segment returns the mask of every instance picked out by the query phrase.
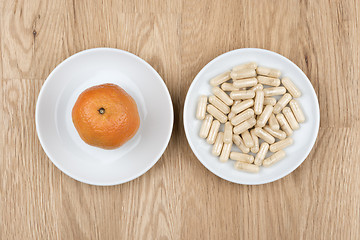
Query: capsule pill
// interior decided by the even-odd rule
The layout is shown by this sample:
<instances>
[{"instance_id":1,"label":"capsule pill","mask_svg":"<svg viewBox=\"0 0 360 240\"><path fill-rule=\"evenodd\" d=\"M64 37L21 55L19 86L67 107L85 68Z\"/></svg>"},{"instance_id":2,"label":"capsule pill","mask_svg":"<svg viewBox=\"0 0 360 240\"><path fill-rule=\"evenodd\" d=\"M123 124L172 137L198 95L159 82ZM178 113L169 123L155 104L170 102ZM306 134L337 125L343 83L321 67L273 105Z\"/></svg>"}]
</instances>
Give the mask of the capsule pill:
<instances>
[{"instance_id":1,"label":"capsule pill","mask_svg":"<svg viewBox=\"0 0 360 240\"><path fill-rule=\"evenodd\" d=\"M294 99L292 100L291 100L289 104L292 111L295 116L296 120L300 123L303 123L305 121L305 117L303 112L301 108L299 103Z\"/></svg>"},{"instance_id":2,"label":"capsule pill","mask_svg":"<svg viewBox=\"0 0 360 240\"><path fill-rule=\"evenodd\" d=\"M228 83L226 82L221 85L221 89L224 91L235 91L240 89L235 87L234 86L232 83Z\"/></svg>"},{"instance_id":3,"label":"capsule pill","mask_svg":"<svg viewBox=\"0 0 360 240\"><path fill-rule=\"evenodd\" d=\"M273 111L273 106L269 105L266 105L263 111L259 117L257 121L257 125L260 127L261 127L265 126L270 117L270 116Z\"/></svg>"},{"instance_id":4,"label":"capsule pill","mask_svg":"<svg viewBox=\"0 0 360 240\"><path fill-rule=\"evenodd\" d=\"M233 104L233 100L222 90L218 87L214 87L212 90L213 94L216 96L227 105L229 106Z\"/></svg>"},{"instance_id":5,"label":"capsule pill","mask_svg":"<svg viewBox=\"0 0 360 240\"><path fill-rule=\"evenodd\" d=\"M258 168L260 167L253 164L245 163L240 161L236 161L238 162L235 162L234 167L235 169L245 171L251 173L258 173L260 168Z\"/></svg>"},{"instance_id":6,"label":"capsule pill","mask_svg":"<svg viewBox=\"0 0 360 240\"><path fill-rule=\"evenodd\" d=\"M249 89L252 90L256 92L258 90L263 90L263 85L262 84L258 84L253 87Z\"/></svg>"},{"instance_id":7,"label":"capsule pill","mask_svg":"<svg viewBox=\"0 0 360 240\"><path fill-rule=\"evenodd\" d=\"M231 111L235 113L236 114L249 108L253 106L254 104L254 100L252 99L247 99L249 100L245 100L240 103L236 105L231 107Z\"/></svg>"},{"instance_id":8,"label":"capsule pill","mask_svg":"<svg viewBox=\"0 0 360 240\"><path fill-rule=\"evenodd\" d=\"M264 88L263 91L264 91L264 95L265 97L269 97L278 95L282 95L286 93L286 89L285 88L280 86L281 87L276 87Z\"/></svg>"},{"instance_id":9,"label":"capsule pill","mask_svg":"<svg viewBox=\"0 0 360 240\"><path fill-rule=\"evenodd\" d=\"M271 156L268 158L267 158L263 161L263 165L264 167L268 167L279 161L284 158L286 154L285 153L283 150L281 150L275 153Z\"/></svg>"},{"instance_id":10,"label":"capsule pill","mask_svg":"<svg viewBox=\"0 0 360 240\"><path fill-rule=\"evenodd\" d=\"M276 119L277 119L281 128L287 135L287 136L291 136L293 132L293 130L291 128L284 115L280 113L276 115Z\"/></svg>"},{"instance_id":11,"label":"capsule pill","mask_svg":"<svg viewBox=\"0 0 360 240\"><path fill-rule=\"evenodd\" d=\"M210 144L214 144L219 131L220 126L220 122L218 120L214 120L211 125L211 128L210 128L208 136L206 141Z\"/></svg>"},{"instance_id":12,"label":"capsule pill","mask_svg":"<svg viewBox=\"0 0 360 240\"><path fill-rule=\"evenodd\" d=\"M223 145L223 132L219 132L217 135L215 142L212 149L212 153L214 156L218 156L222 153L221 152Z\"/></svg>"},{"instance_id":13,"label":"capsule pill","mask_svg":"<svg viewBox=\"0 0 360 240\"><path fill-rule=\"evenodd\" d=\"M254 126L255 126L256 122L256 119L254 118L249 118L251 119L247 120L240 124L234 127L233 130L234 134L240 134Z\"/></svg>"},{"instance_id":14,"label":"capsule pill","mask_svg":"<svg viewBox=\"0 0 360 240\"><path fill-rule=\"evenodd\" d=\"M206 113L207 97L208 96L201 96L198 101L198 103L196 113L196 118L199 120L203 120L205 117Z\"/></svg>"},{"instance_id":15,"label":"capsule pill","mask_svg":"<svg viewBox=\"0 0 360 240\"><path fill-rule=\"evenodd\" d=\"M277 114L280 113L283 108L289 103L292 98L292 97L289 93L285 93L279 100L274 107L273 112L275 113L273 114Z\"/></svg>"},{"instance_id":16,"label":"capsule pill","mask_svg":"<svg viewBox=\"0 0 360 240\"><path fill-rule=\"evenodd\" d=\"M218 120L222 123L225 123L227 120L227 116L215 107L213 105L209 104L208 106L207 104L207 112L209 113Z\"/></svg>"},{"instance_id":17,"label":"capsule pill","mask_svg":"<svg viewBox=\"0 0 360 240\"><path fill-rule=\"evenodd\" d=\"M270 144L273 144L275 142L275 138L263 129L259 127L256 127L254 130L254 132L258 137L262 139L266 142Z\"/></svg>"},{"instance_id":18,"label":"capsule pill","mask_svg":"<svg viewBox=\"0 0 360 240\"><path fill-rule=\"evenodd\" d=\"M241 88L252 87L256 85L257 85L258 81L257 78L247 78L249 79L245 79L237 80L233 81L233 86L236 88Z\"/></svg>"},{"instance_id":19,"label":"capsule pill","mask_svg":"<svg viewBox=\"0 0 360 240\"><path fill-rule=\"evenodd\" d=\"M210 129L213 119L213 116L208 114L203 121L200 129L199 136L202 138L206 138L208 136Z\"/></svg>"},{"instance_id":20,"label":"capsule pill","mask_svg":"<svg viewBox=\"0 0 360 240\"><path fill-rule=\"evenodd\" d=\"M279 78L281 74L282 73L278 70L264 67L257 67L256 71L258 75L266 76L275 78Z\"/></svg>"},{"instance_id":21,"label":"capsule pill","mask_svg":"<svg viewBox=\"0 0 360 240\"><path fill-rule=\"evenodd\" d=\"M281 140L285 139L287 135L286 134L284 131L280 130L275 130L273 129L269 126L264 126L264 128L262 128L274 137L277 138Z\"/></svg>"},{"instance_id":22,"label":"capsule pill","mask_svg":"<svg viewBox=\"0 0 360 240\"><path fill-rule=\"evenodd\" d=\"M254 142L252 136L251 136L249 131L248 130L244 131L242 134L241 132L241 136L243 140L246 147L250 148L254 146Z\"/></svg>"},{"instance_id":23,"label":"capsule pill","mask_svg":"<svg viewBox=\"0 0 360 240\"><path fill-rule=\"evenodd\" d=\"M263 76L257 76L257 78L258 82L264 85L272 86L274 87L278 87L280 84L280 79L276 78L269 77Z\"/></svg>"},{"instance_id":24,"label":"capsule pill","mask_svg":"<svg viewBox=\"0 0 360 240\"><path fill-rule=\"evenodd\" d=\"M249 119L254 116L254 110L252 109L248 109L240 113L234 117L230 120L232 124L236 126L237 125Z\"/></svg>"},{"instance_id":25,"label":"capsule pill","mask_svg":"<svg viewBox=\"0 0 360 240\"><path fill-rule=\"evenodd\" d=\"M231 79L230 75L230 71L223 73L217 76L210 80L210 85L213 86L217 86Z\"/></svg>"},{"instance_id":26,"label":"capsule pill","mask_svg":"<svg viewBox=\"0 0 360 240\"><path fill-rule=\"evenodd\" d=\"M301 96L301 92L296 86L290 79L291 78L285 77L283 78L282 79L282 83L284 86L288 91L294 98L297 98Z\"/></svg>"},{"instance_id":27,"label":"capsule pill","mask_svg":"<svg viewBox=\"0 0 360 240\"><path fill-rule=\"evenodd\" d=\"M231 152L230 155L230 159L232 160L244 162L249 163L253 163L254 161L254 157L252 155L236 152Z\"/></svg>"},{"instance_id":28,"label":"capsule pill","mask_svg":"<svg viewBox=\"0 0 360 240\"><path fill-rule=\"evenodd\" d=\"M271 129L275 130L279 130L280 128L280 126L274 114L272 113L270 117L268 123L269 121L269 125Z\"/></svg>"},{"instance_id":29,"label":"capsule pill","mask_svg":"<svg viewBox=\"0 0 360 240\"><path fill-rule=\"evenodd\" d=\"M254 130L253 128L250 132L252 138L254 143L254 146L250 149L252 153L258 153L259 149L259 140L254 131Z\"/></svg>"},{"instance_id":30,"label":"capsule pill","mask_svg":"<svg viewBox=\"0 0 360 240\"><path fill-rule=\"evenodd\" d=\"M285 107L282 112L284 115L290 126L293 130L295 130L299 129L299 125L293 113L289 107Z\"/></svg>"},{"instance_id":31,"label":"capsule pill","mask_svg":"<svg viewBox=\"0 0 360 240\"><path fill-rule=\"evenodd\" d=\"M250 62L248 63L247 63L235 66L236 67L233 67L232 71L236 72L237 71L244 69L256 69L257 67L257 63L255 62Z\"/></svg>"},{"instance_id":32,"label":"capsule pill","mask_svg":"<svg viewBox=\"0 0 360 240\"><path fill-rule=\"evenodd\" d=\"M239 69L241 70L233 71L230 73L230 77L234 80L242 79L247 78L256 77L257 74L256 73L255 69Z\"/></svg>"},{"instance_id":33,"label":"capsule pill","mask_svg":"<svg viewBox=\"0 0 360 240\"><path fill-rule=\"evenodd\" d=\"M232 124L230 122L226 122L225 124L224 131L224 137L223 139L224 143L232 143L233 125L232 127Z\"/></svg>"},{"instance_id":34,"label":"capsule pill","mask_svg":"<svg viewBox=\"0 0 360 240\"><path fill-rule=\"evenodd\" d=\"M244 99L250 99L254 98L255 94L255 92L251 90L240 90L238 91L232 91L230 94L231 99L235 100Z\"/></svg>"},{"instance_id":35,"label":"capsule pill","mask_svg":"<svg viewBox=\"0 0 360 240\"><path fill-rule=\"evenodd\" d=\"M255 157L254 164L258 166L261 166L269 149L269 144L267 142L263 142L260 146L260 148L258 152Z\"/></svg>"},{"instance_id":36,"label":"capsule pill","mask_svg":"<svg viewBox=\"0 0 360 240\"><path fill-rule=\"evenodd\" d=\"M264 105L272 105L272 106L276 105L277 100L275 98L271 97L265 97L264 100Z\"/></svg>"},{"instance_id":37,"label":"capsule pill","mask_svg":"<svg viewBox=\"0 0 360 240\"><path fill-rule=\"evenodd\" d=\"M220 100L218 97L214 96L210 96L209 99L209 103L210 103L223 113L226 114L228 114L230 111L230 107Z\"/></svg>"},{"instance_id":38,"label":"capsule pill","mask_svg":"<svg viewBox=\"0 0 360 240\"><path fill-rule=\"evenodd\" d=\"M293 141L293 139L289 137L287 138L270 145L270 148L269 148L271 152L278 152L278 151L283 149L291 145L292 145Z\"/></svg>"},{"instance_id":39,"label":"capsule pill","mask_svg":"<svg viewBox=\"0 0 360 240\"><path fill-rule=\"evenodd\" d=\"M247 147L245 145L242 138L239 135L233 134L233 141L236 146L244 153L249 153L250 149Z\"/></svg>"},{"instance_id":40,"label":"capsule pill","mask_svg":"<svg viewBox=\"0 0 360 240\"><path fill-rule=\"evenodd\" d=\"M232 141L231 143L224 143L223 146L219 159L221 162L225 162L228 161L230 154L232 145Z\"/></svg>"},{"instance_id":41,"label":"capsule pill","mask_svg":"<svg viewBox=\"0 0 360 240\"><path fill-rule=\"evenodd\" d=\"M260 90L256 91L256 94L254 104L254 112L256 115L260 115L262 112L263 107L264 103L264 92Z\"/></svg>"}]
</instances>

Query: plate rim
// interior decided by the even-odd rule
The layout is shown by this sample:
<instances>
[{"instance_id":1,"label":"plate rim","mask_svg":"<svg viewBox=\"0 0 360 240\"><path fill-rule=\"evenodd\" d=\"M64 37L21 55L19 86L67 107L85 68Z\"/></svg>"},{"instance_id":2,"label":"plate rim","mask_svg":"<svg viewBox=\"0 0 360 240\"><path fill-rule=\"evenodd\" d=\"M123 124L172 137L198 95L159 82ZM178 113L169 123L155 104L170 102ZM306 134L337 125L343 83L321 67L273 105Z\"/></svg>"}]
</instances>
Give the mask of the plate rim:
<instances>
[{"instance_id":1,"label":"plate rim","mask_svg":"<svg viewBox=\"0 0 360 240\"><path fill-rule=\"evenodd\" d=\"M129 182L143 175L151 169L160 159L166 150L169 144L172 135L174 124L174 108L170 93L168 88L162 77L160 75L150 64L143 59L136 55L130 52L121 49L106 47L101 47L97 48L92 48L83 50L72 55L65 59L61 62L53 69L44 82L41 88L36 101L35 118L35 125L38 138L41 146L47 156L52 163L62 172L71 178L79 182L91 185L100 186L112 186L121 184ZM161 149L158 154L150 164L143 170L133 176L121 181L114 181L106 183L99 183L87 180L82 177L76 176L72 174L67 170L62 167L55 159L47 148L44 140L40 131L39 114L40 109L39 105L43 98L44 93L46 90L47 84L50 82L53 75L61 69L62 65L70 61L74 58L83 55L87 54L90 52L95 52L100 51L116 52L120 54L128 55L130 57L134 58L145 65L157 76L160 81L160 83L164 89L167 97L170 104L170 115L171 119L170 128L167 135L165 143Z\"/></svg>"},{"instance_id":2,"label":"plate rim","mask_svg":"<svg viewBox=\"0 0 360 240\"><path fill-rule=\"evenodd\" d=\"M270 183L278 180L285 177L291 173L299 167L305 160L309 155L315 144L318 136L320 124L320 112L319 101L317 95L313 86L311 82L304 72L293 62L291 60L280 54L266 49L256 48L239 48L221 54L216 57L206 64L205 64L192 81L186 95L184 104L183 113L183 126L185 131L185 135L188 143L192 151L196 157L206 169L218 177L227 181L238 184L245 185L260 185ZM235 181L230 178L226 176L221 176L209 169L208 164L207 166L206 161L202 161L195 150L194 151L195 147L190 140L190 135L189 130L186 126L185 122L186 122L187 111L186 111L188 104L190 104L188 99L189 93L194 87L196 82L198 81L199 75L203 73L208 66L219 59L224 57L229 54L232 54L236 52L240 52L242 51L256 51L274 55L290 63L298 70L301 75L306 78L307 82L311 87L312 95L315 96L316 102L316 107L315 107L317 114L315 117L316 125L316 133L310 144L305 157L299 163L295 164L293 168L290 168L290 171L286 171L283 173L271 179L270 181L248 182Z\"/></svg>"}]
</instances>

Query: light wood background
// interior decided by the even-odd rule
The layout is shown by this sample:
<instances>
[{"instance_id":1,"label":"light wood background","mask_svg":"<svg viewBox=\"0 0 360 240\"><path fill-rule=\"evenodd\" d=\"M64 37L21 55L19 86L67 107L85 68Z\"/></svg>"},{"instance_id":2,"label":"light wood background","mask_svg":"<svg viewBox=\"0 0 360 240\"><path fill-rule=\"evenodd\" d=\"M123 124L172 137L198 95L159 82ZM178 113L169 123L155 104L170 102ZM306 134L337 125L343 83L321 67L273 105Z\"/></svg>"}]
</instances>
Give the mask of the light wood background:
<instances>
[{"instance_id":1,"label":"light wood background","mask_svg":"<svg viewBox=\"0 0 360 240\"><path fill-rule=\"evenodd\" d=\"M360 239L360 138L359 112L360 48L360 1L306 1L265 1L209 0L205 1L177 0L170 1L152 0L121 1L115 0L90 1L80 0L0 0L0 45L1 53L0 76L0 124L1 128L0 149L0 239ZM127 50L146 60L159 72L168 86L174 104L175 122L173 134L167 150L155 166L143 176L126 184L110 187L95 187L78 182L65 175L52 164L43 151L36 136L34 115L37 96L48 74L64 59L82 50L96 47L112 47ZM315 147L302 165L290 175L273 183L259 186L245 186L229 183L210 173L195 157L186 141L182 121L182 108L187 90L192 80L202 67L215 57L230 50L246 47L264 48L280 53L294 62L308 75L320 100L321 120L319 135Z\"/></svg>"}]
</instances>

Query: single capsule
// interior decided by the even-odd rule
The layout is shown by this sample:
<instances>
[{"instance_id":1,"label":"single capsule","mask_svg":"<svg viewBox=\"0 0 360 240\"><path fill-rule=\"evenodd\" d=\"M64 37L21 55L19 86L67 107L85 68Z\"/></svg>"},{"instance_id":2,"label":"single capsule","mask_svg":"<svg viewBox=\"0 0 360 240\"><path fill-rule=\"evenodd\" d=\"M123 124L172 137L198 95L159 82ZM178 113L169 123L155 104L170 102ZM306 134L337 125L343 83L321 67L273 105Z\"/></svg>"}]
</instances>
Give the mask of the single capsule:
<instances>
[{"instance_id":1,"label":"single capsule","mask_svg":"<svg viewBox=\"0 0 360 240\"><path fill-rule=\"evenodd\" d=\"M203 121L200 129L199 136L202 138L206 138L208 136L210 129L213 119L213 116L212 116L208 114Z\"/></svg>"},{"instance_id":2,"label":"single capsule","mask_svg":"<svg viewBox=\"0 0 360 240\"><path fill-rule=\"evenodd\" d=\"M278 87L280 84L280 79L276 78L269 77L263 76L257 76L257 78L258 82L264 85L270 85L268 86Z\"/></svg>"},{"instance_id":3,"label":"single capsule","mask_svg":"<svg viewBox=\"0 0 360 240\"><path fill-rule=\"evenodd\" d=\"M212 149L212 153L214 156L218 156L222 153L221 152L223 145L223 132L219 132L217 135L215 142Z\"/></svg>"},{"instance_id":4,"label":"single capsule","mask_svg":"<svg viewBox=\"0 0 360 240\"><path fill-rule=\"evenodd\" d=\"M239 135L233 134L233 141L236 146L244 153L248 153L250 150L249 148L245 146L245 145L242 138Z\"/></svg>"},{"instance_id":5,"label":"single capsule","mask_svg":"<svg viewBox=\"0 0 360 240\"><path fill-rule=\"evenodd\" d=\"M236 161L234 165L235 169L240 170L241 170L252 173L258 173L260 168L258 168L260 167L253 164L245 163L240 161Z\"/></svg>"},{"instance_id":6,"label":"single capsule","mask_svg":"<svg viewBox=\"0 0 360 240\"><path fill-rule=\"evenodd\" d=\"M293 144L293 139L289 137L280 141L270 145L270 148L269 148L271 152L278 152L278 151L283 149Z\"/></svg>"},{"instance_id":7,"label":"single capsule","mask_svg":"<svg viewBox=\"0 0 360 240\"><path fill-rule=\"evenodd\" d=\"M226 82L221 85L221 89L224 91L236 91L240 89L235 87L234 86L232 83L228 83Z\"/></svg>"},{"instance_id":8,"label":"single capsule","mask_svg":"<svg viewBox=\"0 0 360 240\"><path fill-rule=\"evenodd\" d=\"M235 114L239 114L238 113L247 109L253 106L254 104L254 100L252 99L247 99L249 100L245 100L238 104L231 107L231 111L235 113Z\"/></svg>"},{"instance_id":9,"label":"single capsule","mask_svg":"<svg viewBox=\"0 0 360 240\"><path fill-rule=\"evenodd\" d=\"M248 130L244 131L242 134L241 132L241 136L244 142L246 147L251 148L254 146L254 142L252 137L251 136L249 131Z\"/></svg>"},{"instance_id":10,"label":"single capsule","mask_svg":"<svg viewBox=\"0 0 360 240\"><path fill-rule=\"evenodd\" d=\"M295 130L299 129L299 125L294 115L289 107L285 107L282 112L284 115L290 126L293 130Z\"/></svg>"},{"instance_id":11,"label":"single capsule","mask_svg":"<svg viewBox=\"0 0 360 240\"><path fill-rule=\"evenodd\" d=\"M231 79L230 75L230 71L223 73L217 76L210 80L210 85L213 86L217 86Z\"/></svg>"},{"instance_id":12,"label":"single capsule","mask_svg":"<svg viewBox=\"0 0 360 240\"><path fill-rule=\"evenodd\" d=\"M230 154L232 145L232 141L231 143L224 143L223 146L219 159L221 162L225 162L228 161Z\"/></svg>"},{"instance_id":13,"label":"single capsule","mask_svg":"<svg viewBox=\"0 0 360 240\"><path fill-rule=\"evenodd\" d=\"M216 107L216 108L222 112L222 113L227 114L230 112L230 107L223 102L218 98L215 96L210 96L209 99L209 103L210 103Z\"/></svg>"},{"instance_id":14,"label":"single capsule","mask_svg":"<svg viewBox=\"0 0 360 240\"><path fill-rule=\"evenodd\" d=\"M223 139L224 143L232 143L232 140L233 128L230 122L226 122L225 124L224 131L224 137Z\"/></svg>"},{"instance_id":15,"label":"single capsule","mask_svg":"<svg viewBox=\"0 0 360 240\"><path fill-rule=\"evenodd\" d=\"M230 120L233 125L235 126L249 119L254 116L254 110L252 109L248 109L240 113L234 117Z\"/></svg>"},{"instance_id":16,"label":"single capsule","mask_svg":"<svg viewBox=\"0 0 360 240\"><path fill-rule=\"evenodd\" d=\"M248 63L247 63L235 66L236 67L233 67L232 71L236 72L237 71L244 69L256 69L257 67L257 63L255 62L250 62Z\"/></svg>"},{"instance_id":17,"label":"single capsule","mask_svg":"<svg viewBox=\"0 0 360 240\"><path fill-rule=\"evenodd\" d=\"M227 116L215 107L213 105L209 104L208 106L207 104L207 112L209 113L218 120L222 123L225 123L227 120Z\"/></svg>"},{"instance_id":18,"label":"single capsule","mask_svg":"<svg viewBox=\"0 0 360 240\"><path fill-rule=\"evenodd\" d=\"M266 142L270 144L273 144L275 142L275 138L263 129L258 127L257 126L254 130L254 132L258 137L262 139Z\"/></svg>"},{"instance_id":19,"label":"single capsule","mask_svg":"<svg viewBox=\"0 0 360 240\"><path fill-rule=\"evenodd\" d=\"M281 72L279 70L267 68L265 67L257 67L256 71L258 75L266 76L275 78L279 78L281 76Z\"/></svg>"},{"instance_id":20,"label":"single capsule","mask_svg":"<svg viewBox=\"0 0 360 240\"><path fill-rule=\"evenodd\" d=\"M291 100L289 104L292 111L295 116L296 120L300 123L303 123L305 121L305 117L303 112L301 108L299 103L294 99L292 100Z\"/></svg>"},{"instance_id":21,"label":"single capsule","mask_svg":"<svg viewBox=\"0 0 360 240\"><path fill-rule=\"evenodd\" d=\"M297 98L301 96L301 92L296 86L288 77L284 77L283 79L282 77L282 83L284 86L288 91L294 98Z\"/></svg>"},{"instance_id":22,"label":"single capsule","mask_svg":"<svg viewBox=\"0 0 360 240\"><path fill-rule=\"evenodd\" d=\"M279 161L284 158L286 154L285 153L283 150L281 150L275 153L271 156L268 158L267 158L263 161L263 165L264 167L268 167Z\"/></svg>"},{"instance_id":23,"label":"single capsule","mask_svg":"<svg viewBox=\"0 0 360 240\"><path fill-rule=\"evenodd\" d=\"M227 105L230 106L233 104L233 100L222 90L218 87L214 87L212 90L213 94L216 96Z\"/></svg>"},{"instance_id":24,"label":"single capsule","mask_svg":"<svg viewBox=\"0 0 360 240\"><path fill-rule=\"evenodd\" d=\"M283 108L289 103L292 98L292 97L289 93L285 93L276 104L277 105L275 105L273 110L274 114L276 114L280 113Z\"/></svg>"},{"instance_id":25,"label":"single capsule","mask_svg":"<svg viewBox=\"0 0 360 240\"><path fill-rule=\"evenodd\" d=\"M211 128L210 128L208 136L206 141L210 144L214 144L219 131L220 126L220 122L218 120L214 120L212 123Z\"/></svg>"},{"instance_id":26,"label":"single capsule","mask_svg":"<svg viewBox=\"0 0 360 240\"><path fill-rule=\"evenodd\" d=\"M262 84L258 84L254 86L255 87L250 88L250 90L255 91L255 92L259 90L263 90L263 85Z\"/></svg>"},{"instance_id":27,"label":"single capsule","mask_svg":"<svg viewBox=\"0 0 360 240\"><path fill-rule=\"evenodd\" d=\"M243 162L249 163L253 163L254 161L254 157L252 155L236 152L231 152L230 155L230 159Z\"/></svg>"},{"instance_id":28,"label":"single capsule","mask_svg":"<svg viewBox=\"0 0 360 240\"><path fill-rule=\"evenodd\" d=\"M260 90L259 90L255 92L257 93L256 94L254 104L254 112L256 115L260 115L262 112L264 101L264 92Z\"/></svg>"},{"instance_id":29,"label":"single capsule","mask_svg":"<svg viewBox=\"0 0 360 240\"><path fill-rule=\"evenodd\" d=\"M268 126L264 126L264 128L262 128L274 137L277 138L281 140L285 139L287 135L286 134L284 131L280 130L274 130L270 128L272 127Z\"/></svg>"},{"instance_id":30,"label":"single capsule","mask_svg":"<svg viewBox=\"0 0 360 240\"><path fill-rule=\"evenodd\" d=\"M256 123L256 119L254 118L249 118L251 119L247 120L240 124L234 127L233 130L234 134L240 134L254 126Z\"/></svg>"},{"instance_id":31,"label":"single capsule","mask_svg":"<svg viewBox=\"0 0 360 240\"><path fill-rule=\"evenodd\" d=\"M253 128L250 132L252 138L254 143L254 145L255 146L251 147L251 152L253 153L257 153L259 150L259 140L254 131L254 130Z\"/></svg>"},{"instance_id":32,"label":"single capsule","mask_svg":"<svg viewBox=\"0 0 360 240\"><path fill-rule=\"evenodd\" d=\"M286 136L291 136L293 132L293 130L291 128L284 115L280 113L281 114L277 114L276 117L282 130L288 135Z\"/></svg>"},{"instance_id":33,"label":"single capsule","mask_svg":"<svg viewBox=\"0 0 360 240\"><path fill-rule=\"evenodd\" d=\"M255 92L251 90L240 90L238 91L232 91L230 94L230 98L234 100L245 99L250 99L254 98L255 94Z\"/></svg>"},{"instance_id":34,"label":"single capsule","mask_svg":"<svg viewBox=\"0 0 360 240\"><path fill-rule=\"evenodd\" d=\"M247 78L249 79L245 79L237 80L233 81L233 85L235 88L239 88L252 87L256 85L257 85L258 81L256 78Z\"/></svg>"},{"instance_id":35,"label":"single capsule","mask_svg":"<svg viewBox=\"0 0 360 240\"><path fill-rule=\"evenodd\" d=\"M273 106L269 105L266 105L263 111L259 117L257 121L257 125L260 127L261 127L265 126L270 117L272 112L273 112Z\"/></svg>"},{"instance_id":36,"label":"single capsule","mask_svg":"<svg viewBox=\"0 0 360 240\"><path fill-rule=\"evenodd\" d=\"M242 69L237 71L233 71L230 73L230 77L234 80L247 78L256 77L257 74L256 73L255 69Z\"/></svg>"},{"instance_id":37,"label":"single capsule","mask_svg":"<svg viewBox=\"0 0 360 240\"><path fill-rule=\"evenodd\" d=\"M279 130L280 128L280 126L274 114L272 113L270 117L268 123L269 121L269 125L271 129L275 130Z\"/></svg>"},{"instance_id":38,"label":"single capsule","mask_svg":"<svg viewBox=\"0 0 360 240\"><path fill-rule=\"evenodd\" d=\"M276 87L264 88L263 91L264 91L264 95L265 97L269 97L278 95L282 95L286 93L286 89L285 88L280 86L281 87Z\"/></svg>"},{"instance_id":39,"label":"single capsule","mask_svg":"<svg viewBox=\"0 0 360 240\"><path fill-rule=\"evenodd\" d=\"M196 116L197 119L202 120L205 118L206 113L207 97L208 96L200 96L200 98L199 98L197 107Z\"/></svg>"},{"instance_id":40,"label":"single capsule","mask_svg":"<svg viewBox=\"0 0 360 240\"><path fill-rule=\"evenodd\" d=\"M255 157L254 164L258 166L261 166L269 149L269 144L267 142L263 142L260 146L260 148L258 152Z\"/></svg>"},{"instance_id":41,"label":"single capsule","mask_svg":"<svg viewBox=\"0 0 360 240\"><path fill-rule=\"evenodd\" d=\"M264 100L264 105L272 105L272 106L276 105L277 100L275 98L271 97L265 97Z\"/></svg>"}]
</instances>

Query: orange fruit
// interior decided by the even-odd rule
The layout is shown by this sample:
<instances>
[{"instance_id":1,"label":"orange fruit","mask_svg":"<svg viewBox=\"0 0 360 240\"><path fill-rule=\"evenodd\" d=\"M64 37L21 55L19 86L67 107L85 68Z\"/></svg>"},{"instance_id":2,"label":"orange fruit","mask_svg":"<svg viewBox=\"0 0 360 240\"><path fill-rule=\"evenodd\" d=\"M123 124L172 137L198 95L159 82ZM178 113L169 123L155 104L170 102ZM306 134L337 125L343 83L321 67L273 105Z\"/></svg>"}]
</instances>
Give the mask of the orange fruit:
<instances>
[{"instance_id":1,"label":"orange fruit","mask_svg":"<svg viewBox=\"0 0 360 240\"><path fill-rule=\"evenodd\" d=\"M136 104L132 97L124 90L115 84L104 84L89 88L80 94L72 110L72 120L76 129L83 141L92 146L93 146L105 149L114 149L119 147L133 137L139 128L140 120Z\"/></svg>"}]
</instances>

